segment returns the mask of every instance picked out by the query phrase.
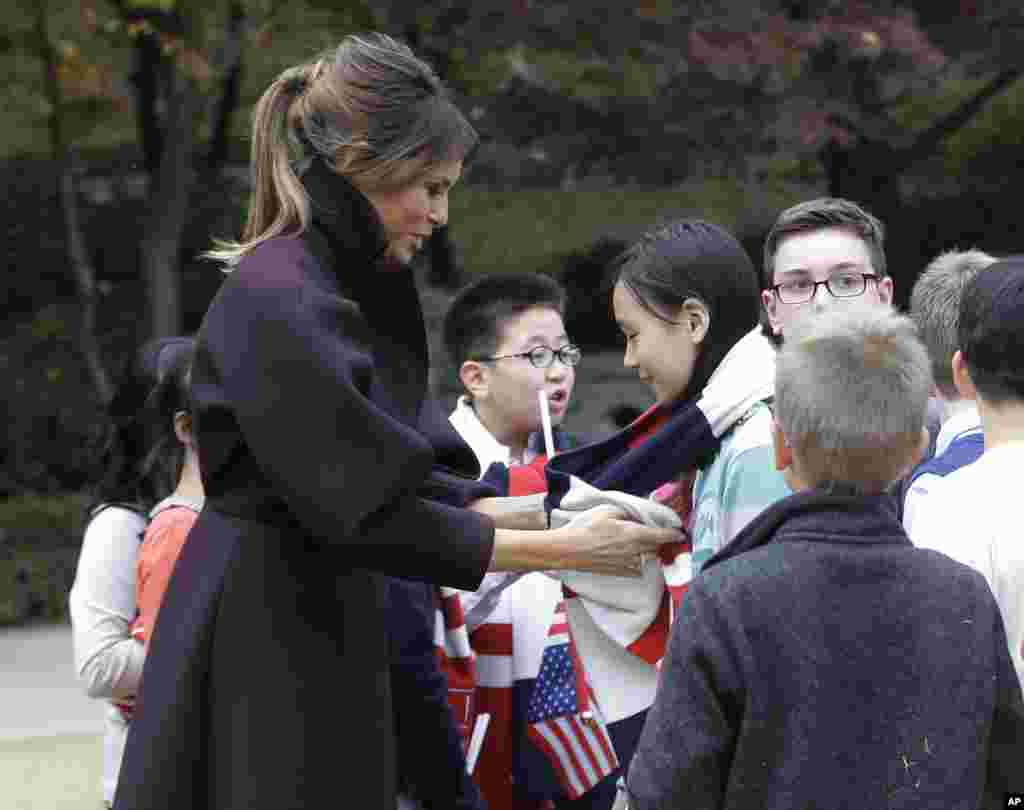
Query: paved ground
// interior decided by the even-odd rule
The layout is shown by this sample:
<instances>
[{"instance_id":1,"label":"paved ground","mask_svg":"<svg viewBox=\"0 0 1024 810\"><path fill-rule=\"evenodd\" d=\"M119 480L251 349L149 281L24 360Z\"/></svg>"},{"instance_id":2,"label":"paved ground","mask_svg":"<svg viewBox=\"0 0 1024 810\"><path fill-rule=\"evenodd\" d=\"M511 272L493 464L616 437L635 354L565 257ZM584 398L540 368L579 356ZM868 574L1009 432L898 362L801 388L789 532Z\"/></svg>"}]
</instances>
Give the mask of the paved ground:
<instances>
[{"instance_id":1,"label":"paved ground","mask_svg":"<svg viewBox=\"0 0 1024 810\"><path fill-rule=\"evenodd\" d=\"M69 626L65 625L42 625L25 628L0 628L0 810L101 810L102 704L86 697L75 678Z\"/></svg>"}]
</instances>

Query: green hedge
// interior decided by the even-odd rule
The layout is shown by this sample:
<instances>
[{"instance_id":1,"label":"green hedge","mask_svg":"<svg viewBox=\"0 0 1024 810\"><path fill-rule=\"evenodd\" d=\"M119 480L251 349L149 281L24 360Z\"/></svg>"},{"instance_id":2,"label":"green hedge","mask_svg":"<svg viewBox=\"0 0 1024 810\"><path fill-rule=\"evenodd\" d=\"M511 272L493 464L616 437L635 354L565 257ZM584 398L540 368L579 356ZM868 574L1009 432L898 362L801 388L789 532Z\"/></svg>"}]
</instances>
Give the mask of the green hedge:
<instances>
[{"instance_id":1,"label":"green hedge","mask_svg":"<svg viewBox=\"0 0 1024 810\"><path fill-rule=\"evenodd\" d=\"M78 538L82 526L84 511L88 500L86 495L78 493L66 493L55 495L38 495L28 494L0 499L0 526L6 527L6 543L16 545L24 545L31 539L38 540L49 535L55 540L62 539L61 545L66 545L69 538Z\"/></svg>"},{"instance_id":2,"label":"green hedge","mask_svg":"<svg viewBox=\"0 0 1024 810\"><path fill-rule=\"evenodd\" d=\"M83 510L86 502L85 495L70 493L50 496L25 495L0 500L0 526L4 527L0 545L0 625L21 623L31 618L40 618L53 621L67 618L67 595L73 581L80 543Z\"/></svg>"},{"instance_id":3,"label":"green hedge","mask_svg":"<svg viewBox=\"0 0 1024 810\"><path fill-rule=\"evenodd\" d=\"M489 190L465 187L452 191L449 216L453 234L468 274L516 271L556 271L567 254L586 248L603 236L631 240L656 223L679 217L701 218L715 222L739 235L746 230L769 226L779 211L808 196L808 185L766 181L755 187L737 180L713 179L669 189L654 190L625 188L594 190Z\"/></svg>"},{"instance_id":4,"label":"green hedge","mask_svg":"<svg viewBox=\"0 0 1024 810\"><path fill-rule=\"evenodd\" d=\"M59 548L46 550L22 550L10 556L0 553L0 625L19 624L31 619L43 619L49 621L62 621L68 618L68 593L73 582L78 553L77 549Z\"/></svg>"}]
</instances>

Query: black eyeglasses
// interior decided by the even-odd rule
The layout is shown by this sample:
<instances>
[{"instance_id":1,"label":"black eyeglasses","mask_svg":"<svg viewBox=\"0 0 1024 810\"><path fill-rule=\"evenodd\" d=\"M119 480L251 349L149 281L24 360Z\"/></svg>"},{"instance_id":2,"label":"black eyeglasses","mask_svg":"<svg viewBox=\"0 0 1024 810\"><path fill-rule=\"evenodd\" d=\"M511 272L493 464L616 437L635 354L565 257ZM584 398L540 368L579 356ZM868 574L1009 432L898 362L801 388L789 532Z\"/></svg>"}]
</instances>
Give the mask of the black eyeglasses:
<instances>
[{"instance_id":1,"label":"black eyeglasses","mask_svg":"<svg viewBox=\"0 0 1024 810\"><path fill-rule=\"evenodd\" d=\"M811 301L815 296L820 286L824 286L834 298L848 298L860 296L866 291L868 279L878 281L878 275L864 273L840 272L823 281L814 281L809 278L797 278L773 285L769 289L776 294L782 303L799 304Z\"/></svg>"},{"instance_id":2,"label":"black eyeglasses","mask_svg":"<svg viewBox=\"0 0 1024 810\"><path fill-rule=\"evenodd\" d=\"M556 358L565 366L574 367L582 360L582 352L579 347L569 344L556 350L546 346L538 346L526 352L500 356L475 358L479 361L496 361L501 359L520 358L527 358L531 365L537 368L545 369L550 367Z\"/></svg>"}]
</instances>

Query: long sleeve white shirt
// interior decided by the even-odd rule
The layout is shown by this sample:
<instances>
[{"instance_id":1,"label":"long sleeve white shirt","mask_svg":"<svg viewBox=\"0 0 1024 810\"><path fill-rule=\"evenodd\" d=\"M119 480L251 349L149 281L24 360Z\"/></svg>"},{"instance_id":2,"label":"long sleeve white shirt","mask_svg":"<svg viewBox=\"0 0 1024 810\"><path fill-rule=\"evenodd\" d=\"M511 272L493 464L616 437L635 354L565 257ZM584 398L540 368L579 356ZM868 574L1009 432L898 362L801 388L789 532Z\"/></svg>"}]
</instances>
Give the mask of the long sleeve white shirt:
<instances>
[{"instance_id":1,"label":"long sleeve white shirt","mask_svg":"<svg viewBox=\"0 0 1024 810\"><path fill-rule=\"evenodd\" d=\"M90 697L111 700L133 698L139 685L145 657L144 645L129 636L129 626L136 613L136 563L138 551L147 522L140 514L122 507L112 506L103 509L88 523L84 535L74 583L69 598L75 664L78 677ZM112 801L127 732L127 727L118 709L111 704L107 709L104 746L103 792L105 801Z\"/></svg>"},{"instance_id":2,"label":"long sleeve white shirt","mask_svg":"<svg viewBox=\"0 0 1024 810\"><path fill-rule=\"evenodd\" d=\"M144 646L131 638L128 628L136 613L135 573L138 550L146 525L146 518L126 508L112 506L102 510L87 526L69 599L77 673L90 697L120 699L133 697L137 688L144 660Z\"/></svg>"}]
</instances>

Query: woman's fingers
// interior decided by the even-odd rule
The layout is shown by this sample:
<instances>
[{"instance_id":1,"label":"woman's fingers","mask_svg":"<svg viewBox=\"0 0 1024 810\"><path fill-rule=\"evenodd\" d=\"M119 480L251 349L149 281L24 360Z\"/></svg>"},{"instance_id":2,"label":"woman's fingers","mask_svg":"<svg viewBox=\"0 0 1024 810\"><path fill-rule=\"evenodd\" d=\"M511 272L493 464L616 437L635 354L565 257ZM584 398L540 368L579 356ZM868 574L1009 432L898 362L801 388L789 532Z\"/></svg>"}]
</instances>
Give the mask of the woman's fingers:
<instances>
[{"instance_id":1,"label":"woman's fingers","mask_svg":"<svg viewBox=\"0 0 1024 810\"><path fill-rule=\"evenodd\" d=\"M587 530L590 535L590 555L586 565L581 567L594 572L622 576L641 576L644 555L653 552L666 543L681 542L686 538L683 532L674 529L654 528L616 517L605 517L594 522Z\"/></svg>"},{"instance_id":2,"label":"woman's fingers","mask_svg":"<svg viewBox=\"0 0 1024 810\"><path fill-rule=\"evenodd\" d=\"M647 527L627 521L621 521L633 527L637 534L634 538L639 552L654 552L661 546L670 543L683 542L686 538L685 532L677 529Z\"/></svg>"}]
</instances>

